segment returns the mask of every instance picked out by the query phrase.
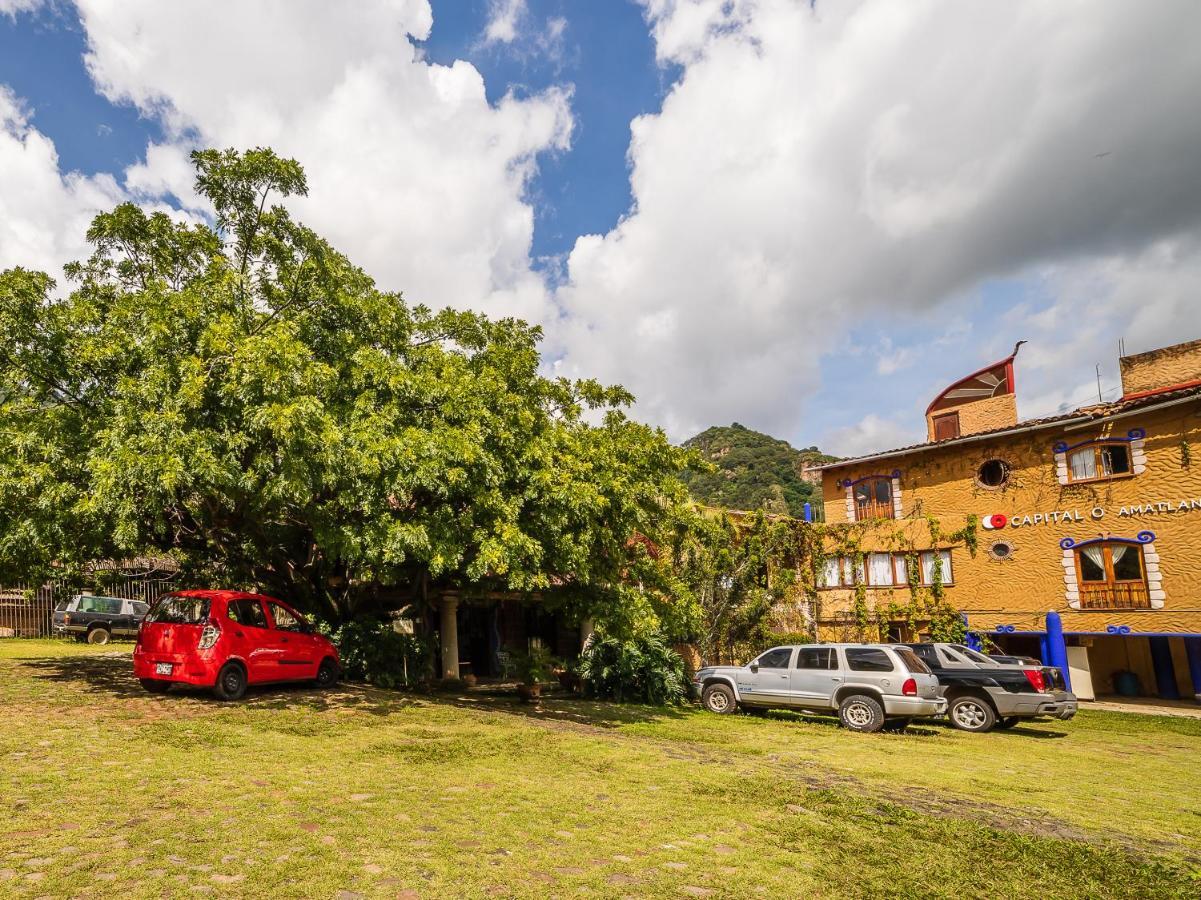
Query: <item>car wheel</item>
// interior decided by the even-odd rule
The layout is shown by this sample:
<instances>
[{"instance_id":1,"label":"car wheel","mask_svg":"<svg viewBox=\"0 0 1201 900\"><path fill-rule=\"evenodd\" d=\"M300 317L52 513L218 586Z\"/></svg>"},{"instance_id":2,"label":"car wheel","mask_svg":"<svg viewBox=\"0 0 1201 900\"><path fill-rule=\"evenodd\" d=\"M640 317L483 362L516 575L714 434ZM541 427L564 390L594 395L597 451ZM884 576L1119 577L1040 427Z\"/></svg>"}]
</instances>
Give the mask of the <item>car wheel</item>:
<instances>
[{"instance_id":1,"label":"car wheel","mask_svg":"<svg viewBox=\"0 0 1201 900\"><path fill-rule=\"evenodd\" d=\"M734 694L729 686L722 684L712 684L705 688L702 694L702 704L706 710L718 714L730 714L736 710L737 706Z\"/></svg>"},{"instance_id":2,"label":"car wheel","mask_svg":"<svg viewBox=\"0 0 1201 900\"><path fill-rule=\"evenodd\" d=\"M87 643L91 644L102 645L109 643L111 635L109 630L104 627L95 627L88 631L86 637Z\"/></svg>"},{"instance_id":3,"label":"car wheel","mask_svg":"<svg viewBox=\"0 0 1201 900\"><path fill-rule=\"evenodd\" d=\"M219 672L213 691L217 698L226 701L232 701L240 699L244 695L247 685L246 671L238 663L229 662Z\"/></svg>"},{"instance_id":4,"label":"car wheel","mask_svg":"<svg viewBox=\"0 0 1201 900\"><path fill-rule=\"evenodd\" d=\"M333 659L327 658L322 661L315 680L316 687L325 689L332 687L336 684L339 678L339 670L337 665Z\"/></svg>"},{"instance_id":5,"label":"car wheel","mask_svg":"<svg viewBox=\"0 0 1201 900\"><path fill-rule=\"evenodd\" d=\"M910 718L887 719L882 727L882 731L898 733L905 731L912 721Z\"/></svg>"},{"instance_id":6,"label":"car wheel","mask_svg":"<svg viewBox=\"0 0 1201 900\"><path fill-rule=\"evenodd\" d=\"M989 703L978 697L970 695L965 695L956 698L952 701L948 710L948 716L953 726L969 732L980 733L986 732L992 729L996 723L997 717Z\"/></svg>"},{"instance_id":7,"label":"car wheel","mask_svg":"<svg viewBox=\"0 0 1201 900\"><path fill-rule=\"evenodd\" d=\"M885 716L883 708L877 700L867 695L852 695L845 698L839 706L839 718L842 725L850 730L867 733L879 732L885 726Z\"/></svg>"},{"instance_id":8,"label":"car wheel","mask_svg":"<svg viewBox=\"0 0 1201 900\"><path fill-rule=\"evenodd\" d=\"M170 688L171 682L158 679L143 678L139 680L144 689L153 694L165 694Z\"/></svg>"},{"instance_id":9,"label":"car wheel","mask_svg":"<svg viewBox=\"0 0 1201 900\"><path fill-rule=\"evenodd\" d=\"M1013 716L1000 718L995 722L995 727L999 729L1007 730L1012 728L1020 722L1019 717Z\"/></svg>"}]
</instances>

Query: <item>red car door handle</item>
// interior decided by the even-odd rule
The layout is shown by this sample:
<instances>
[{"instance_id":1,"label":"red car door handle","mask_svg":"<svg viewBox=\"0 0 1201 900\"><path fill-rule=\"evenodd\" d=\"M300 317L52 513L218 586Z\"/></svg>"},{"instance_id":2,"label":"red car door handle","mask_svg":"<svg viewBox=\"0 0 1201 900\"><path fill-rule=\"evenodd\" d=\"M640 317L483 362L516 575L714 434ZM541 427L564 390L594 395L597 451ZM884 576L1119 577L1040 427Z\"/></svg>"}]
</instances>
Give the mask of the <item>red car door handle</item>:
<instances>
[{"instance_id":1,"label":"red car door handle","mask_svg":"<svg viewBox=\"0 0 1201 900\"><path fill-rule=\"evenodd\" d=\"M286 638L282 638L281 641L281 643L287 643L290 641Z\"/></svg>"},{"instance_id":2,"label":"red car door handle","mask_svg":"<svg viewBox=\"0 0 1201 900\"><path fill-rule=\"evenodd\" d=\"M235 633L236 637L240 638L244 638L244 633L241 631L236 631Z\"/></svg>"}]
</instances>

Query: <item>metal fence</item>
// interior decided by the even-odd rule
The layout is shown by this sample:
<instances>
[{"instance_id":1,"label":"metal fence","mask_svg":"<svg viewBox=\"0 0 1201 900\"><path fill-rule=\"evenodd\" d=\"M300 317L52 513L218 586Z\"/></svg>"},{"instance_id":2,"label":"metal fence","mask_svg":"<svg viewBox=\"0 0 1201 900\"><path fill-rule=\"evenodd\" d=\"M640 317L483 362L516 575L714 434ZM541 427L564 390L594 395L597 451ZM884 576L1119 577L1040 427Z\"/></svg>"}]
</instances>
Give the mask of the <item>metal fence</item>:
<instances>
[{"instance_id":1,"label":"metal fence","mask_svg":"<svg viewBox=\"0 0 1201 900\"><path fill-rule=\"evenodd\" d=\"M49 583L38 587L23 585L0 587L0 637L47 637L52 635L52 615L57 602L69 600L75 592L55 583ZM108 582L94 590L84 592L138 600L151 603L161 594L177 587L174 579L153 579L126 577L114 583Z\"/></svg>"}]
</instances>

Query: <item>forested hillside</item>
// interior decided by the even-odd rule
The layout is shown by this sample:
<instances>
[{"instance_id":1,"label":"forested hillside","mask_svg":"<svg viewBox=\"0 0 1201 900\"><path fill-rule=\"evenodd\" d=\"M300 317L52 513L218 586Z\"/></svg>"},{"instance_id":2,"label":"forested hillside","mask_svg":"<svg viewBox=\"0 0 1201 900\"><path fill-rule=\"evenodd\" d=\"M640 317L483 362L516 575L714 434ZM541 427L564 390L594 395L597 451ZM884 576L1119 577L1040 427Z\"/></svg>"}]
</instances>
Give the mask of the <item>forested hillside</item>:
<instances>
[{"instance_id":1,"label":"forested hillside","mask_svg":"<svg viewBox=\"0 0 1201 900\"><path fill-rule=\"evenodd\" d=\"M733 509L750 510L762 508L769 511L801 516L805 501L820 499L820 485L806 480L802 474L804 464L814 465L836 460L815 447L798 450L786 442L735 423L729 426L711 427L685 442L685 446L698 449L718 470L710 473L689 472L685 479L694 498L704 503Z\"/></svg>"}]
</instances>

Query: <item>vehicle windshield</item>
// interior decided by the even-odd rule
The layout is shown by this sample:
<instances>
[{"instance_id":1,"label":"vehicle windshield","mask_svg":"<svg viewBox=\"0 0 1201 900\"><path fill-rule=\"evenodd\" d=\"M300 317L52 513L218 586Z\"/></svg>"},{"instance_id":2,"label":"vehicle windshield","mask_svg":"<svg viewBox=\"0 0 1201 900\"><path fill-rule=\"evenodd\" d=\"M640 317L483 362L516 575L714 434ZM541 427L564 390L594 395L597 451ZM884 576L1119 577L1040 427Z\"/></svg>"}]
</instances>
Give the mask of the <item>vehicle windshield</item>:
<instances>
[{"instance_id":1,"label":"vehicle windshield","mask_svg":"<svg viewBox=\"0 0 1201 900\"><path fill-rule=\"evenodd\" d=\"M893 647L894 650L900 658L908 671L912 673L932 674L932 670L909 648L905 647Z\"/></svg>"},{"instance_id":2,"label":"vehicle windshield","mask_svg":"<svg viewBox=\"0 0 1201 900\"><path fill-rule=\"evenodd\" d=\"M209 618L210 600L206 597L189 597L166 595L159 600L146 617L145 621L172 624L201 624Z\"/></svg>"},{"instance_id":3,"label":"vehicle windshield","mask_svg":"<svg viewBox=\"0 0 1201 900\"><path fill-rule=\"evenodd\" d=\"M55 609L56 612L63 612L67 610L69 606L69 601L64 601L57 602Z\"/></svg>"},{"instance_id":4,"label":"vehicle windshield","mask_svg":"<svg viewBox=\"0 0 1201 900\"><path fill-rule=\"evenodd\" d=\"M996 666L998 662L968 647L956 644L951 646L960 654L969 660L974 663L992 666Z\"/></svg>"}]
</instances>

